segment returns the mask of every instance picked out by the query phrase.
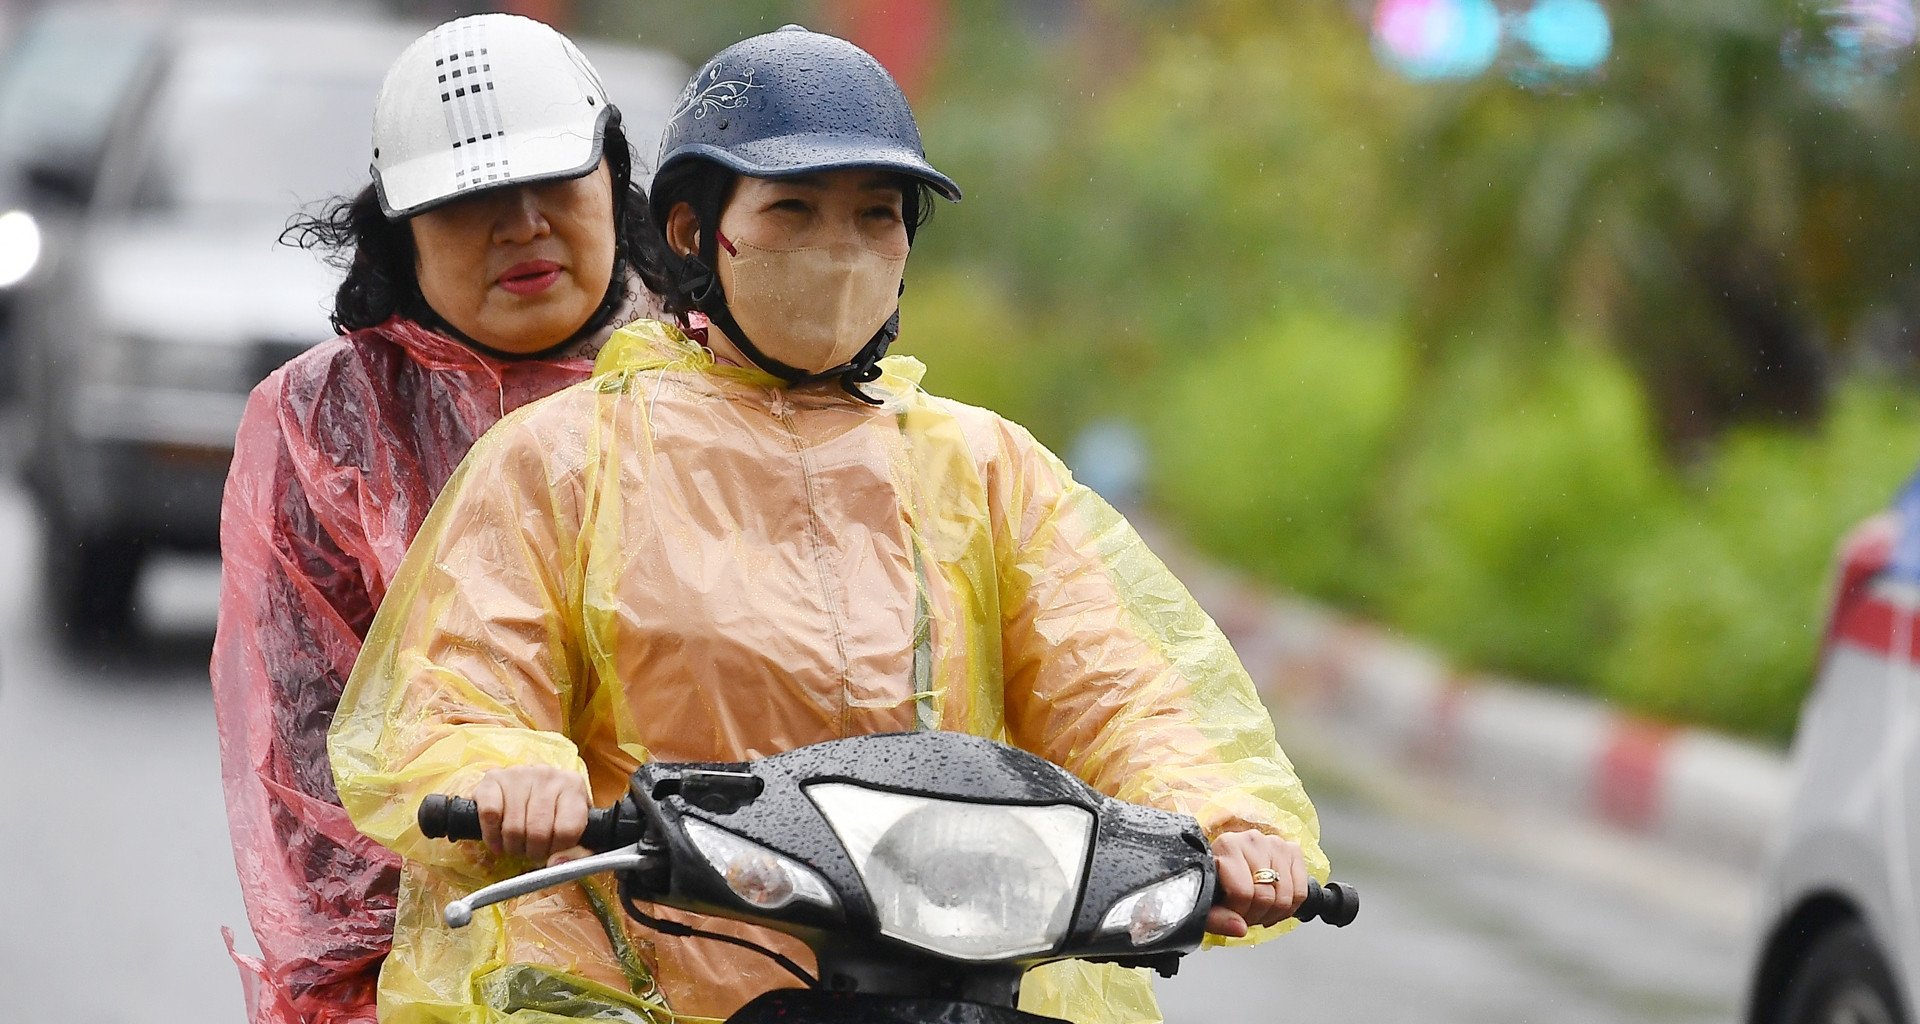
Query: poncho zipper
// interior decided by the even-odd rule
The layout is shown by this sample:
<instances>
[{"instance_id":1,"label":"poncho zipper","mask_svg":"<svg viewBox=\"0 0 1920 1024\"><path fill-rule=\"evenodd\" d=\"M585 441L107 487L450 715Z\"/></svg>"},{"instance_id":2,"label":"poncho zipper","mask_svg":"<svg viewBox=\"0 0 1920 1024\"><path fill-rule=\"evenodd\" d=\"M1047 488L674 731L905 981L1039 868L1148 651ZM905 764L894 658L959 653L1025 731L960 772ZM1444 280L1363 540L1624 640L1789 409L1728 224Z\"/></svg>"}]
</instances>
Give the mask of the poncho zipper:
<instances>
[{"instance_id":1,"label":"poncho zipper","mask_svg":"<svg viewBox=\"0 0 1920 1024\"><path fill-rule=\"evenodd\" d=\"M823 599L833 636L834 647L839 660L839 672L842 698L838 728L839 736L850 735L852 702L849 654L847 650L844 626L839 613L839 593L829 567L824 540L821 535L813 469L807 456L805 443L798 429L791 405L782 392L773 389L770 393L769 412L787 429L801 473L805 497L809 541L812 546Z\"/></svg>"}]
</instances>

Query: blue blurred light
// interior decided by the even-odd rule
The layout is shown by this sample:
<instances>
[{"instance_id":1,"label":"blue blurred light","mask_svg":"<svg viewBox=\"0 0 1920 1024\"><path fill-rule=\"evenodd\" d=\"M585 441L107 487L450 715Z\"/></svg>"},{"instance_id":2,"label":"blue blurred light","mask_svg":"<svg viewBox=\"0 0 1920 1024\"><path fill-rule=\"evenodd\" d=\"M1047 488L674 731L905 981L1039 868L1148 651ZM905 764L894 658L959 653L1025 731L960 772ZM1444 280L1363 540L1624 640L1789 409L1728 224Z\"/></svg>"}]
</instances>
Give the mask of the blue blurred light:
<instances>
[{"instance_id":1,"label":"blue blurred light","mask_svg":"<svg viewBox=\"0 0 1920 1024\"><path fill-rule=\"evenodd\" d=\"M1115 506L1125 511L1138 506L1144 493L1149 466L1147 445L1138 428L1126 420L1104 419L1088 425L1076 438L1067 461L1075 478Z\"/></svg>"},{"instance_id":2,"label":"blue blurred light","mask_svg":"<svg viewBox=\"0 0 1920 1024\"><path fill-rule=\"evenodd\" d=\"M1542 60L1561 69L1582 72L1594 70L1606 60L1612 49L1611 26L1606 12L1596 0L1540 0L1519 20L1518 33Z\"/></svg>"},{"instance_id":3,"label":"blue blurred light","mask_svg":"<svg viewBox=\"0 0 1920 1024\"><path fill-rule=\"evenodd\" d=\"M1410 79L1424 80L1473 77L1489 69L1498 54L1502 29L1500 13L1491 0L1381 0L1374 17L1375 48L1383 62Z\"/></svg>"}]
</instances>

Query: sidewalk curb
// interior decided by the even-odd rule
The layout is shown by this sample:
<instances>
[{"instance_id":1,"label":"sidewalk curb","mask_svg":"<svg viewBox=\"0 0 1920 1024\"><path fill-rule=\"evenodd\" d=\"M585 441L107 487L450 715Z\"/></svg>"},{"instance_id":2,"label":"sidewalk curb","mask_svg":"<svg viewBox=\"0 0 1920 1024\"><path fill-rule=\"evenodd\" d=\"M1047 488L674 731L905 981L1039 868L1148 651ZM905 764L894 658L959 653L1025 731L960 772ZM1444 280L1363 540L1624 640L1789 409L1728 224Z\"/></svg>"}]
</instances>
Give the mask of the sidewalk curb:
<instances>
[{"instance_id":1,"label":"sidewalk curb","mask_svg":"<svg viewBox=\"0 0 1920 1024\"><path fill-rule=\"evenodd\" d=\"M1179 574L1233 644L1263 697L1289 731L1306 728L1338 735L1342 750L1383 761L1394 769L1442 779L1492 803L1566 815L1644 836L1679 850L1746 871L1757 870L1785 813L1791 779L1787 757L1781 752L1702 730L1677 727L1636 717L1592 698L1485 676L1461 675L1435 654L1387 632L1301 599L1270 592L1174 544L1164 549L1178 558Z\"/></svg>"}]
</instances>

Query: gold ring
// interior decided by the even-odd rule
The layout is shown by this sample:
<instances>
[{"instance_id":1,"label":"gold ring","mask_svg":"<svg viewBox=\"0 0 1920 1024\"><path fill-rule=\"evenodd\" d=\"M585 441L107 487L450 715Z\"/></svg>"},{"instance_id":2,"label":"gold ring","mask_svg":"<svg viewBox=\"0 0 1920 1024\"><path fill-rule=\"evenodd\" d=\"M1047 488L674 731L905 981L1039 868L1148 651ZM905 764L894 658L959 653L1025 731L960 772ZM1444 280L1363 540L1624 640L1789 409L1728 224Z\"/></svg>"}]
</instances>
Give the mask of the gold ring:
<instances>
[{"instance_id":1,"label":"gold ring","mask_svg":"<svg viewBox=\"0 0 1920 1024\"><path fill-rule=\"evenodd\" d=\"M1255 884L1279 884L1281 877L1275 870L1264 868L1253 871L1252 879Z\"/></svg>"}]
</instances>

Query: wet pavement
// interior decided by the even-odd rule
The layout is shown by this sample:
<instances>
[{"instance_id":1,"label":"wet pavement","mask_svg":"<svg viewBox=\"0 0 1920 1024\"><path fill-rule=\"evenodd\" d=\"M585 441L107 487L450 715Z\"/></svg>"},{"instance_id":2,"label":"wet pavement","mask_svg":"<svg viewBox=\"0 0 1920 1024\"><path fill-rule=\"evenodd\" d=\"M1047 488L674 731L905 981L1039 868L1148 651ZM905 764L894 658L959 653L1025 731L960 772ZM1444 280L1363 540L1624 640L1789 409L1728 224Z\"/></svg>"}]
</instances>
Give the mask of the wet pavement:
<instances>
[{"instance_id":1,"label":"wet pavement","mask_svg":"<svg viewBox=\"0 0 1920 1024\"><path fill-rule=\"evenodd\" d=\"M18 489L0 484L0 836L0 1017L18 1024L240 1024L238 981L218 931L233 924L248 945L226 837L206 671L217 570L210 560L170 560L157 566L142 590L155 635L129 651L62 653L37 609L35 524ZM1259 948L1207 951L1160 988L1172 1023L1420 1020L1426 1024L1728 1022L1735 1018L1742 965L1742 929L1729 916L1663 897L1657 859L1638 863L1632 847L1592 847L1573 835L1516 840L1514 828L1464 827L1445 811L1414 813L1316 784L1311 767L1302 768L1318 797L1336 873L1364 891L1362 919L1344 932L1316 925Z\"/></svg>"},{"instance_id":2,"label":"wet pavement","mask_svg":"<svg viewBox=\"0 0 1920 1024\"><path fill-rule=\"evenodd\" d=\"M1159 986L1170 1024L1209 1024L1220 1021L1417 1021L1453 1024L1703 1024L1736 1021L1744 955L1744 928L1721 915L1682 910L1661 897L1661 885L1621 881L1634 864L1611 863L1596 871L1529 841L1520 850L1485 835L1466 835L1415 817L1391 815L1352 800L1322 796L1319 802L1326 844L1337 877L1355 882L1363 894L1360 920L1343 931L1312 923L1259 948L1210 950L1190 959L1179 975Z\"/></svg>"}]
</instances>

